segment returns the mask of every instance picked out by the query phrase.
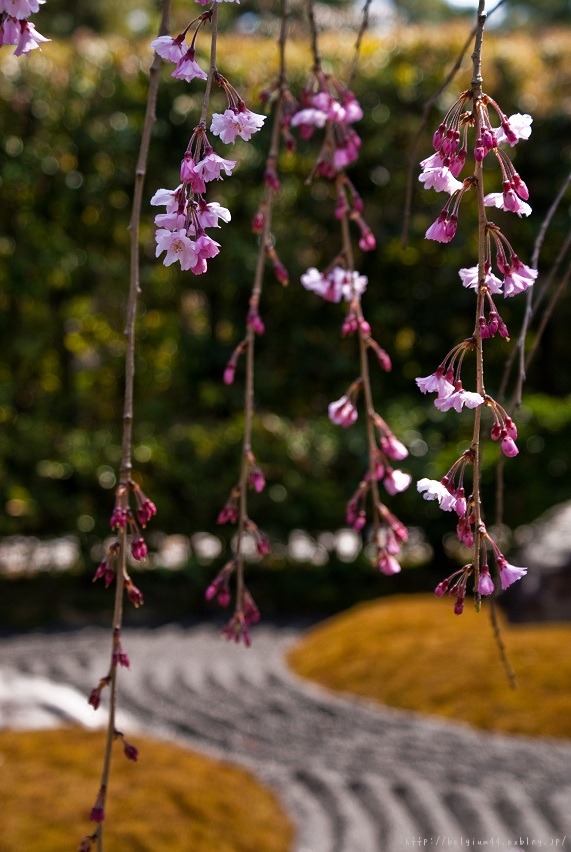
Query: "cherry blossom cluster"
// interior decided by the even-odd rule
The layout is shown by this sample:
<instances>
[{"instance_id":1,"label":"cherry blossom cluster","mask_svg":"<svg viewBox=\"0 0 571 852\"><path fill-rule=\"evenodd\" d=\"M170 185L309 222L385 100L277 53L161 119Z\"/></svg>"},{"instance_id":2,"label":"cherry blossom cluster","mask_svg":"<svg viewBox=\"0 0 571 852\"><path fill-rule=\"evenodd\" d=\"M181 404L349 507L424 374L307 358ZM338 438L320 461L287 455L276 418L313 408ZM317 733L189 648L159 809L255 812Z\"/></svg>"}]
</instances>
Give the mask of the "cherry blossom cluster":
<instances>
[{"instance_id":1,"label":"cherry blossom cluster","mask_svg":"<svg viewBox=\"0 0 571 852\"><path fill-rule=\"evenodd\" d=\"M219 254L220 244L206 233L207 229L220 227L220 222L228 223L231 218L230 212L216 202L207 202L205 196L208 183L231 175L237 162L218 155L212 146L206 127L206 113L211 81L225 92L228 106L223 113L215 113L211 115L210 132L225 144L234 143L238 137L248 142L262 126L266 117L250 111L234 87L214 68L210 77L198 64L195 58L195 45L198 32L203 26L212 21L213 12L211 8L197 17L176 37L162 36L152 41L152 46L161 58L176 64L171 76L189 82L195 79L207 80L207 88L203 116L193 131L180 166L180 184L175 190L159 189L150 201L153 206L164 206L166 212L156 215L156 256L166 253L162 262L167 266L179 261L182 270L189 270L197 275L206 272L208 260ZM194 27L193 36L188 46L185 38Z\"/></svg>"},{"instance_id":2,"label":"cherry blossom cluster","mask_svg":"<svg viewBox=\"0 0 571 852\"><path fill-rule=\"evenodd\" d=\"M498 442L504 456L511 458L518 454L516 425L504 408L484 388L483 341L497 336L509 340L509 331L498 310L494 296L513 297L534 285L538 273L519 259L499 227L487 218L486 209L491 207L526 216L531 212L528 189L501 145L514 146L519 140L530 138L532 118L528 115L516 114L508 118L493 99L482 92L475 66L474 84L470 90L464 91L450 109L433 136L435 153L421 162L422 172L419 178L425 188L448 193L449 198L438 218L427 230L426 238L448 244L457 231L459 207L465 193L472 191L478 193L478 264L458 271L462 286L476 291L476 317L473 335L452 348L433 374L415 379L422 393L436 393L434 404L439 411L474 409L474 432L470 448L459 457L440 481L423 478L416 485L425 500L436 500L443 511L453 512L458 516L457 537L466 547L473 550L473 560L436 586L437 597L446 593L456 597L455 613L462 614L468 580L473 576L476 602L495 591L488 564L488 552L493 552L502 590L523 576L527 569L509 565L484 524L480 492L480 452L481 412L487 410L492 414L491 439ZM482 161L492 153L501 171L502 192L484 193ZM476 362L476 390L471 392L463 387L461 373L465 356L473 352ZM473 147L474 173L459 181L467 160L469 133L475 131ZM471 493L466 494L464 476L468 464L473 470ZM493 272L493 260L498 274Z\"/></svg>"},{"instance_id":3,"label":"cherry blossom cluster","mask_svg":"<svg viewBox=\"0 0 571 852\"><path fill-rule=\"evenodd\" d=\"M368 356L370 351L375 355L382 369L391 370L391 362L387 353L372 336L370 325L363 313L362 300L368 280L354 268L352 240L350 231L351 223L358 229L358 246L363 251L374 251L377 242L363 215L363 201L344 170L357 160L361 141L353 126L364 114L353 92L330 75L323 72L316 55L315 69L300 97L299 108L291 115L290 126L297 129L303 140L311 139L316 129L323 130L323 138L311 178L320 177L331 181L335 187L336 200L334 213L341 226L342 246L340 252L323 272L311 266L301 277L302 287L329 302L338 303L344 301L348 305L341 331L343 336L358 336L361 374L340 398L329 405L329 417L333 423L344 428L350 428L358 420L358 398L363 394L366 413L369 463L356 490L347 503L346 522L360 533L367 524L367 506L370 506L373 531L371 537L374 550L373 564L384 574L394 574L400 572L400 564L396 558L408 536L407 529L380 499L379 482L391 496L405 490L411 482L411 476L392 465L408 456L408 450L395 436L383 418L375 411L370 382Z\"/></svg>"},{"instance_id":4,"label":"cherry blossom cluster","mask_svg":"<svg viewBox=\"0 0 571 852\"><path fill-rule=\"evenodd\" d=\"M38 12L40 5L44 4L46 0L0 0L0 47L4 45L15 46L14 56L27 55L33 50L39 48L41 44L51 40L39 33L32 22L28 20L31 15Z\"/></svg>"}]
</instances>

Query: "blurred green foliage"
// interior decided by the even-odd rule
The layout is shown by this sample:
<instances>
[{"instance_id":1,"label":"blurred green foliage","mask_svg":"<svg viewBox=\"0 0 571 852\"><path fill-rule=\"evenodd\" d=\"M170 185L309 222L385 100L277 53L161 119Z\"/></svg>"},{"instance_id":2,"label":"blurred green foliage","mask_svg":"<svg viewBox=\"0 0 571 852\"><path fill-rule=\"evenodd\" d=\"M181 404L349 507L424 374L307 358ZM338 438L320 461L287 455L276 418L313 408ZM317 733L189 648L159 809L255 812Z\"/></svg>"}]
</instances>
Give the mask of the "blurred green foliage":
<instances>
[{"instance_id":1,"label":"blurred green foliage","mask_svg":"<svg viewBox=\"0 0 571 852\"><path fill-rule=\"evenodd\" d=\"M3 344L0 356L0 502L0 534L80 534L86 551L107 532L120 449L124 344L122 330L127 285L130 199L151 55L148 46L117 36L102 39L82 29L66 43L53 42L23 62L4 54L1 96L0 322ZM209 196L231 209L233 221L218 233L223 250L200 278L154 260L153 210L147 202L158 187L176 187L180 160L197 117L203 87L172 80L165 69L151 151L142 228L142 293L138 324L135 439L135 475L158 506L157 528L167 532L215 531L216 515L237 478L241 435L242 365L231 388L222 385L222 368L241 337L257 250L249 225L259 200L268 129L231 151L239 163L232 179L209 186ZM364 107L362 157L350 176L365 199L365 215L378 238L379 250L357 261L370 282L364 305L375 335L393 357L393 373L373 375L379 410L412 450L403 466L415 476L440 477L469 441L470 416L442 415L415 390L414 377L432 372L450 348L472 330L474 301L459 284L457 268L475 263L474 210L470 200L464 205L455 242L443 247L422 238L444 200L432 192L414 192L411 240L405 249L400 242L409 152L426 99L435 91L466 37L464 26L434 29L408 28L379 39L367 38L355 89ZM268 333L257 342L255 452L267 476L268 490L251 498L251 515L274 537L284 540L292 527L315 531L343 526L344 506L367 465L362 422L345 433L327 421L327 403L343 394L357 370L355 341L339 339L343 310L303 291L298 277L309 265L325 266L338 250L331 190L324 182L305 183L317 151L314 143L300 143L298 154L282 156L283 189L274 218L276 247L292 278L283 289L268 273L261 307ZM540 222L569 169L571 157L570 32L553 30L486 39L485 88L506 110L534 113L532 140L517 147L517 169L529 185L534 214L523 222L498 211L497 218L523 260L528 262ZM513 526L528 522L549 506L571 496L569 481L569 301L559 305L528 378L524 404L519 414L521 456L506 464L506 522ZM221 39L219 66L257 112L259 92L272 80L276 49L270 41L256 41L256 63L251 63L252 45L237 35ZM439 560L451 521L412 489L390 502L403 521L426 528ZM439 99L419 149L419 158L430 153L432 131L458 91L470 83L468 58L456 80ZM569 202L555 216L542 252L541 270L549 268L569 227ZM494 394L511 344L493 340L489 345L488 391ZM333 70L343 75L350 61L350 46L328 35L322 44ZM310 61L306 44L295 42L288 53L293 81L302 84ZM516 299L501 303L502 314L516 338L524 305ZM492 515L495 444L485 452L488 515ZM499 176L490 166L490 189L499 189Z\"/></svg>"}]
</instances>

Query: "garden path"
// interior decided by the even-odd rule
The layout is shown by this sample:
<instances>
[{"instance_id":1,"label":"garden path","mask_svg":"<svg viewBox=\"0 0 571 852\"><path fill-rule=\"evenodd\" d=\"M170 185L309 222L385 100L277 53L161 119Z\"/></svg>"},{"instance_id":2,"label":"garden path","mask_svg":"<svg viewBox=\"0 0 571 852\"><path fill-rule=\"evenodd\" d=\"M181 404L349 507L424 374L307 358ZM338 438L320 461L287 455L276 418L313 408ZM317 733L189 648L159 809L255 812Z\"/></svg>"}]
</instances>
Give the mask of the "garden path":
<instances>
[{"instance_id":1,"label":"garden path","mask_svg":"<svg viewBox=\"0 0 571 852\"><path fill-rule=\"evenodd\" d=\"M187 627L169 625L154 629L125 629L123 644L131 659L131 669L121 671L120 698L125 725L249 767L280 795L298 828L296 852L398 852L423 848L571 848L571 743L494 735L464 726L335 696L294 676L284 665L286 647L300 635L299 628L258 625L251 648L225 643L210 624ZM91 628L77 631L9 636L0 641L0 726L32 727L74 721L88 724L100 715L87 706L85 697L107 669L109 632Z\"/></svg>"}]
</instances>

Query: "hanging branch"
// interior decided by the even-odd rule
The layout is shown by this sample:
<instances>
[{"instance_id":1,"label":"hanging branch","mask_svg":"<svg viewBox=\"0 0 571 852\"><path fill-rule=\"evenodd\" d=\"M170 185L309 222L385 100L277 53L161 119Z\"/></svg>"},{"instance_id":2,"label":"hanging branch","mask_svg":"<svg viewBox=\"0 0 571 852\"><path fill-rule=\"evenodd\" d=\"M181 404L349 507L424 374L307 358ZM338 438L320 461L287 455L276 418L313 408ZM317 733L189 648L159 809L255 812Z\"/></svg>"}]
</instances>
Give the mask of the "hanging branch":
<instances>
[{"instance_id":1,"label":"hanging branch","mask_svg":"<svg viewBox=\"0 0 571 852\"><path fill-rule=\"evenodd\" d=\"M405 206L403 214L403 226L401 236L401 244L403 248L407 247L408 243L412 205L419 146L428 122L431 109L440 96L452 81L460 69L465 56L473 42L478 30L478 24L476 24L470 33L459 53L453 65L440 86L424 104L421 121L410 147L409 162L407 173L407 185L405 199ZM507 0L500 0L487 14L488 20Z\"/></svg>"},{"instance_id":2,"label":"hanging branch","mask_svg":"<svg viewBox=\"0 0 571 852\"><path fill-rule=\"evenodd\" d=\"M96 710L99 706L102 690L109 686L109 707L104 757L99 790L89 818L98 824L95 831L83 839L79 848L80 852L87 852L95 841L98 852L103 852L103 830L106 800L108 793L113 741L120 739L126 756L135 762L138 757L137 749L126 740L123 733L116 729L116 717L118 698L118 667L129 667L129 659L121 644L124 592L128 594L130 601L137 607L143 603L142 595L132 582L127 571L127 538L131 533L131 553L134 559L144 559L148 552L140 531L157 510L132 479L132 442L137 300L140 293L139 235L144 184L146 174L152 128L154 123L159 83L160 58L156 52L149 73L149 84L143 129L135 172L133 200L130 224L130 277L125 326L125 377L121 463L115 505L111 518L111 527L117 530L117 539L110 547L105 558L97 569L94 579L103 579L106 586L115 581L115 590L110 667L107 674L91 692L89 702ZM163 0L159 37L167 32L170 13L170 0ZM136 507L134 513L129 505L133 497Z\"/></svg>"}]
</instances>

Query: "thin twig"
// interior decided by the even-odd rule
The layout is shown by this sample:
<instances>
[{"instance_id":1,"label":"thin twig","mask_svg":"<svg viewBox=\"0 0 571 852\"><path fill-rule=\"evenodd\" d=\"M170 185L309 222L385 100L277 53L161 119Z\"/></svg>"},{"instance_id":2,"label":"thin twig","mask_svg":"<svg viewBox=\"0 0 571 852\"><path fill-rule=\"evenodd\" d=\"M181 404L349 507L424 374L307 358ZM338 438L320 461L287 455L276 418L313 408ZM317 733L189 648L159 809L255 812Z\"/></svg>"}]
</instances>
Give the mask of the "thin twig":
<instances>
[{"instance_id":1,"label":"thin twig","mask_svg":"<svg viewBox=\"0 0 571 852\"><path fill-rule=\"evenodd\" d=\"M358 65L363 38L369 26L370 8L373 0L365 0L362 12L362 18L360 27L356 39L354 47L354 56L348 78L348 85L350 86L356 74Z\"/></svg>"},{"instance_id":2,"label":"thin twig","mask_svg":"<svg viewBox=\"0 0 571 852\"><path fill-rule=\"evenodd\" d=\"M507 653L500 626L497 618L496 605L492 597L489 601L490 624L492 628L495 642L504 671L510 688L515 690L518 686L515 672L510 663Z\"/></svg>"},{"instance_id":3,"label":"thin twig","mask_svg":"<svg viewBox=\"0 0 571 852\"><path fill-rule=\"evenodd\" d=\"M140 275L139 238L143 191L148 159L151 134L155 118L159 81L160 58L156 52L149 73L149 85L143 129L135 172L133 202L130 223L130 281L124 334L126 342L125 361L125 382L123 420L122 451L120 469L120 483L127 485L130 481L132 466L132 439L135 362L135 331L138 295L140 291L139 280ZM118 534L119 550L116 565L116 582L113 621L113 633L110 671L110 693L107 732L100 788L107 791L111 766L112 746L115 735L115 720L117 705L117 665L114 659L122 625L124 586L126 571L126 531L123 527ZM163 0L162 15L159 31L159 37L169 32L170 0ZM97 830L97 852L103 852L103 822L99 822Z\"/></svg>"}]
</instances>

